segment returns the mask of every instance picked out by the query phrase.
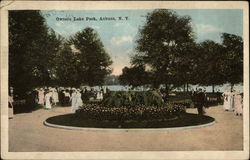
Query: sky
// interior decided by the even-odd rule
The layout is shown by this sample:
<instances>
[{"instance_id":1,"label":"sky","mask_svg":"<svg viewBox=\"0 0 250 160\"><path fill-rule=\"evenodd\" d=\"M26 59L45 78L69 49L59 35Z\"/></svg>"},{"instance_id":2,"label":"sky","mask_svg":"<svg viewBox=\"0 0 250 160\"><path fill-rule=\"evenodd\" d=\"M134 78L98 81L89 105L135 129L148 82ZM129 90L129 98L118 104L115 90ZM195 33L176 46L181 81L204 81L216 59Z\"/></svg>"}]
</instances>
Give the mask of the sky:
<instances>
[{"instance_id":1,"label":"sky","mask_svg":"<svg viewBox=\"0 0 250 160\"><path fill-rule=\"evenodd\" d=\"M113 62L112 66L113 70L112 75L118 75L122 73L122 68L126 66L130 66L130 56L136 52L134 52L135 44L134 42L138 34L138 29L145 24L147 14L153 10L43 10L42 13L46 20L47 25L57 33L66 38L87 27L91 27L97 31L103 44L105 49L110 56ZM224 9L209 9L205 10L197 9L190 9L182 10L184 9L173 10L180 16L190 16L192 20L193 29L196 36L196 42L201 42L205 40L213 40L221 43L220 34L224 32L241 36L243 35L243 14L242 10ZM100 20L100 17L113 17L116 19ZM81 21L74 21L74 17L81 17ZM122 20L118 20L120 16Z\"/></svg>"}]
</instances>

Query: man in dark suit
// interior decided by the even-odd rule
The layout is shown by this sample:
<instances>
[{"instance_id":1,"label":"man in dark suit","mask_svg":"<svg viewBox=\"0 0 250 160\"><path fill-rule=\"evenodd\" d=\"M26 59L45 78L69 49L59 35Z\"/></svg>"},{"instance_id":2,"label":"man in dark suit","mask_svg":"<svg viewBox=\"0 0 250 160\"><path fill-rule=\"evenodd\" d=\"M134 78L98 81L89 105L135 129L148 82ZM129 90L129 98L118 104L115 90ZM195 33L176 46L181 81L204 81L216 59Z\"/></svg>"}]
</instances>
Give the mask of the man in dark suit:
<instances>
[{"instance_id":1,"label":"man in dark suit","mask_svg":"<svg viewBox=\"0 0 250 160\"><path fill-rule=\"evenodd\" d=\"M198 112L199 115L203 115L203 107L205 104L206 98L205 94L202 90L201 87L195 95L195 99L194 97L195 103L195 107L197 108Z\"/></svg>"}]
</instances>

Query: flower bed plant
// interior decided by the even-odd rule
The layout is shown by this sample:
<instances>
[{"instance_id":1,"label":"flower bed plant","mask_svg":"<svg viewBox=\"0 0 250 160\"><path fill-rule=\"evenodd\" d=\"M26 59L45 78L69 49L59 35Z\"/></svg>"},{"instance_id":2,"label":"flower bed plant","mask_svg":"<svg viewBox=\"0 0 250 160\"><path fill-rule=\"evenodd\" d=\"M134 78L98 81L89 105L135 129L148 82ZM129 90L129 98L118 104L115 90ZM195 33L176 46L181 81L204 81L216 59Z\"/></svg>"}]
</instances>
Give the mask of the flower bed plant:
<instances>
[{"instance_id":1,"label":"flower bed plant","mask_svg":"<svg viewBox=\"0 0 250 160\"><path fill-rule=\"evenodd\" d=\"M142 105L134 107L121 106L119 107L106 107L100 106L97 104L87 104L83 106L82 105L81 109L77 110L76 115L83 117L87 119L99 120L100 121L106 120L115 121L136 120L147 120L164 119L168 119L173 118L180 115L185 112L185 107L180 104L166 104L166 105L162 107L150 106L146 106Z\"/></svg>"}]
</instances>

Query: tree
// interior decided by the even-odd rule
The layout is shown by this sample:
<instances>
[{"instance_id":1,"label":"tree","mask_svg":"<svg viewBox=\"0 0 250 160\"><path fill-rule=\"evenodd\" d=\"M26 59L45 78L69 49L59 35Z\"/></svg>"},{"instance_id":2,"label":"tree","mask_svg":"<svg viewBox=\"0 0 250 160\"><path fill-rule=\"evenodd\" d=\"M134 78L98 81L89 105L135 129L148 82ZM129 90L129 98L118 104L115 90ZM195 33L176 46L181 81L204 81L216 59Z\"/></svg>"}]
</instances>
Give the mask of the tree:
<instances>
[{"instance_id":1,"label":"tree","mask_svg":"<svg viewBox=\"0 0 250 160\"><path fill-rule=\"evenodd\" d=\"M149 77L149 73L145 71L145 67L143 66L134 66L132 67L124 67L122 70L122 75L119 76L119 81L124 85L130 85L134 87L141 86L147 84L148 84Z\"/></svg>"},{"instance_id":2,"label":"tree","mask_svg":"<svg viewBox=\"0 0 250 160\"><path fill-rule=\"evenodd\" d=\"M226 33L222 33L221 37L223 41L222 40L222 44L224 48L223 67L223 71L225 78L226 81L230 83L233 88L234 84L241 83L243 82L243 41L242 37L235 35Z\"/></svg>"},{"instance_id":3,"label":"tree","mask_svg":"<svg viewBox=\"0 0 250 160\"><path fill-rule=\"evenodd\" d=\"M150 13L148 13L145 25L139 30L139 34L138 38L136 42L136 49L138 53L132 58L132 64L147 65L151 70L153 77L151 82L156 88L161 84L165 84L167 93L171 85L174 86L180 85L182 83L182 79L180 76L182 71L181 66L183 59L181 58L187 51L188 46L193 43L194 39L193 33L191 25L191 17L180 17L174 12L170 10L162 9L157 9Z\"/></svg>"},{"instance_id":4,"label":"tree","mask_svg":"<svg viewBox=\"0 0 250 160\"><path fill-rule=\"evenodd\" d=\"M10 86L14 87L15 94L22 96L24 95L25 91L29 90L34 87L44 85L49 85L52 81L53 74L53 70L51 67L53 63L53 55L58 51L61 41L59 37L55 35L53 31L49 29L45 23L45 20L39 11L10 11L9 14L9 80Z\"/></svg>"},{"instance_id":5,"label":"tree","mask_svg":"<svg viewBox=\"0 0 250 160\"><path fill-rule=\"evenodd\" d=\"M64 42L63 46L56 58L57 59L55 64L56 66L56 70L57 84L61 86L72 87L79 87L79 86L81 82L81 77L78 73L81 68L79 68L79 60L77 56L73 53L71 47L69 46L71 45L66 42Z\"/></svg>"},{"instance_id":6,"label":"tree","mask_svg":"<svg viewBox=\"0 0 250 160\"><path fill-rule=\"evenodd\" d=\"M207 40L199 44L199 48L197 48L197 52L199 53L197 56L197 64L198 66L196 71L195 72L197 75L196 80L197 78L197 84L209 86L207 85L212 85L212 90L214 93L214 86L223 84L226 82L225 79L223 71L223 49L222 45L211 40Z\"/></svg>"},{"instance_id":7,"label":"tree","mask_svg":"<svg viewBox=\"0 0 250 160\"><path fill-rule=\"evenodd\" d=\"M105 80L104 85L119 85L120 84L119 80L119 76L113 75L109 75L105 77Z\"/></svg>"},{"instance_id":8,"label":"tree","mask_svg":"<svg viewBox=\"0 0 250 160\"><path fill-rule=\"evenodd\" d=\"M111 68L109 67L112 63L110 57L107 52L106 52L97 32L93 29L88 27L81 31L76 33L73 37L70 38L69 43L71 43L76 50L76 52L75 53L78 59L78 82L80 82L83 84L87 84L91 86L96 85L100 85L104 83L104 80L105 76L111 73Z\"/></svg>"}]
</instances>

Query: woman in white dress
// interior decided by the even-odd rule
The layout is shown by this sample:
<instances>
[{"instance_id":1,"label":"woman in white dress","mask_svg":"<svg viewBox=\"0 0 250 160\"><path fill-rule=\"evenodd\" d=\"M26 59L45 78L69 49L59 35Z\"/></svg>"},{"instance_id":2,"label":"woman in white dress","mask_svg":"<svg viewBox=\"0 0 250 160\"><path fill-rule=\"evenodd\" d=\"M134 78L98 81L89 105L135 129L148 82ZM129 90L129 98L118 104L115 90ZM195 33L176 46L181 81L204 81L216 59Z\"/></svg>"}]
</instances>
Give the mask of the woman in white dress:
<instances>
[{"instance_id":1,"label":"woman in white dress","mask_svg":"<svg viewBox=\"0 0 250 160\"><path fill-rule=\"evenodd\" d=\"M76 89L75 88L71 89L73 90L72 94L70 98L71 102L71 109L72 113L76 113L75 112L77 109L77 96Z\"/></svg>"},{"instance_id":2,"label":"woman in white dress","mask_svg":"<svg viewBox=\"0 0 250 160\"><path fill-rule=\"evenodd\" d=\"M228 89L222 94L224 97L224 104L223 106L225 111L230 111L234 110L234 94L233 89Z\"/></svg>"},{"instance_id":3,"label":"woman in white dress","mask_svg":"<svg viewBox=\"0 0 250 160\"><path fill-rule=\"evenodd\" d=\"M100 100L100 91L98 91L96 97L97 100Z\"/></svg>"},{"instance_id":4,"label":"woman in white dress","mask_svg":"<svg viewBox=\"0 0 250 160\"><path fill-rule=\"evenodd\" d=\"M230 109L229 102L229 91L227 88L222 95L224 97L224 101L223 106L224 110L227 111Z\"/></svg>"},{"instance_id":5,"label":"woman in white dress","mask_svg":"<svg viewBox=\"0 0 250 160\"><path fill-rule=\"evenodd\" d=\"M38 91L38 97L39 101L38 99L38 104L43 105L44 105L44 97L45 99L44 95L44 91L41 87Z\"/></svg>"},{"instance_id":6,"label":"woman in white dress","mask_svg":"<svg viewBox=\"0 0 250 160\"><path fill-rule=\"evenodd\" d=\"M229 110L232 111L233 111L235 107L234 106L234 100L235 92L232 88L230 92L229 93L228 99L229 97L228 101L229 105Z\"/></svg>"},{"instance_id":7,"label":"woman in white dress","mask_svg":"<svg viewBox=\"0 0 250 160\"><path fill-rule=\"evenodd\" d=\"M9 95L8 100L8 106L9 104L8 111L9 119L13 119L14 112L13 101L14 103L13 97Z\"/></svg>"},{"instance_id":8,"label":"woman in white dress","mask_svg":"<svg viewBox=\"0 0 250 160\"><path fill-rule=\"evenodd\" d=\"M51 109L51 102L50 101L52 94L50 91L47 91L45 95L45 108L47 109Z\"/></svg>"},{"instance_id":9,"label":"woman in white dress","mask_svg":"<svg viewBox=\"0 0 250 160\"><path fill-rule=\"evenodd\" d=\"M56 89L54 88L52 92L52 97L54 105L58 105L57 104L59 101L58 93Z\"/></svg>"},{"instance_id":10,"label":"woman in white dress","mask_svg":"<svg viewBox=\"0 0 250 160\"><path fill-rule=\"evenodd\" d=\"M99 93L99 96L100 100L103 100L103 93L102 89Z\"/></svg>"},{"instance_id":11,"label":"woman in white dress","mask_svg":"<svg viewBox=\"0 0 250 160\"><path fill-rule=\"evenodd\" d=\"M79 107L83 105L83 101L82 100L80 91L82 90L78 89L76 93L77 103L77 105L76 110L80 108Z\"/></svg>"}]
</instances>

